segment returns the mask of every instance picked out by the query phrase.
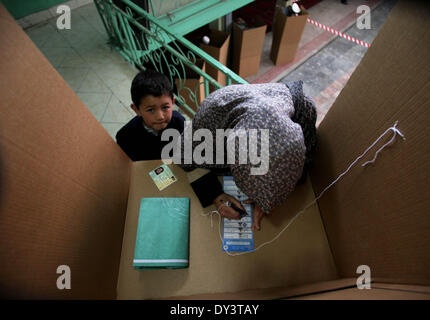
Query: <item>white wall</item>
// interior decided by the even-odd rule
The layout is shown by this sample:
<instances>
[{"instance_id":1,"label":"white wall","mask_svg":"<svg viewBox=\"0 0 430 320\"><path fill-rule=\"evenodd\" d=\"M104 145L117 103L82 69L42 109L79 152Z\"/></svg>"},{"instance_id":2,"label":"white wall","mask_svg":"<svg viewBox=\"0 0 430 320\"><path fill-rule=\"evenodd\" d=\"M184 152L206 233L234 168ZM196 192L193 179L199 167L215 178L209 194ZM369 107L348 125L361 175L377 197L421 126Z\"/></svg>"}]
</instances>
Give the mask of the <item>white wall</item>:
<instances>
[{"instance_id":1,"label":"white wall","mask_svg":"<svg viewBox=\"0 0 430 320\"><path fill-rule=\"evenodd\" d=\"M196 0L152 0L152 2L155 13L152 14L155 16L159 16L163 15L168 12L172 11Z\"/></svg>"}]
</instances>

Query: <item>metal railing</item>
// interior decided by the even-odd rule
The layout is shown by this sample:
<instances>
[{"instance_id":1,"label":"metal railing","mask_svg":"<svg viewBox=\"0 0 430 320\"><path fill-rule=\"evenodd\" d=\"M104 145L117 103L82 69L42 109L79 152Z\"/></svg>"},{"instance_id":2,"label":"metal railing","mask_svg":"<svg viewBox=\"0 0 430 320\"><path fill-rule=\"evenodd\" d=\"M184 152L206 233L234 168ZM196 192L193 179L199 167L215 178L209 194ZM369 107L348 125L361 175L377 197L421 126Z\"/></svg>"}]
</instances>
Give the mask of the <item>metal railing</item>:
<instances>
[{"instance_id":1,"label":"metal railing","mask_svg":"<svg viewBox=\"0 0 430 320\"><path fill-rule=\"evenodd\" d=\"M129 0L94 0L95 4L108 34L110 44L116 47L125 58L139 69L151 68L168 76L170 80L177 88L176 101L179 107L191 117L193 117L202 100L212 91L221 88L224 84L229 85L234 83L243 84L247 82L218 61L182 36L178 36L171 30L157 22L156 18ZM221 80L221 84L205 71L205 66L210 66L221 76L215 77Z\"/></svg>"}]
</instances>

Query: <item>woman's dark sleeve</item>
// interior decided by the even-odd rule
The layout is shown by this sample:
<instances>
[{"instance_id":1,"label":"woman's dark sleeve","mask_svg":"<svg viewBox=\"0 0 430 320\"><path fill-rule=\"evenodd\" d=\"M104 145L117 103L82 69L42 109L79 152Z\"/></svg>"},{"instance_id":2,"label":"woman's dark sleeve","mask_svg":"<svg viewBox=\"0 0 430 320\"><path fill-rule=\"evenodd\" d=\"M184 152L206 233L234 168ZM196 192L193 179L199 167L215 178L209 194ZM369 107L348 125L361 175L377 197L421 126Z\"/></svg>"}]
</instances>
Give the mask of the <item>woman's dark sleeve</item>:
<instances>
[{"instance_id":1,"label":"woman's dark sleeve","mask_svg":"<svg viewBox=\"0 0 430 320\"><path fill-rule=\"evenodd\" d=\"M206 169L199 168L194 170L187 173L187 177L189 181L191 186L196 194L203 208L211 205L215 199L217 197L223 193L222 186L218 178L213 172Z\"/></svg>"},{"instance_id":2,"label":"woman's dark sleeve","mask_svg":"<svg viewBox=\"0 0 430 320\"><path fill-rule=\"evenodd\" d=\"M180 160L178 164L183 170L187 172L187 178L190 183L203 208L204 207L210 206L217 197L223 193L222 185L218 179L217 175L211 171L207 169L202 168L198 168L196 164L193 163L189 164L184 164L187 162L184 160L185 152L184 148L185 138L185 132L182 132L180 142ZM192 149L194 149L194 144Z\"/></svg>"}]
</instances>

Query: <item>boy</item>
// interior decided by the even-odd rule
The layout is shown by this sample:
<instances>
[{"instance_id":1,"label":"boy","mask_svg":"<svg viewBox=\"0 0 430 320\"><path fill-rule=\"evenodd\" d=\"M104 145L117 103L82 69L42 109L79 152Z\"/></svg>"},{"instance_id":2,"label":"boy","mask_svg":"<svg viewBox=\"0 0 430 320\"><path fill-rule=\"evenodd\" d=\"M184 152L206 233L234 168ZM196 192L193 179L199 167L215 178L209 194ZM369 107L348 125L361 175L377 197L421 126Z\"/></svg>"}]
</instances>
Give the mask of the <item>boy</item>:
<instances>
[{"instance_id":1,"label":"boy","mask_svg":"<svg viewBox=\"0 0 430 320\"><path fill-rule=\"evenodd\" d=\"M161 159L161 150L170 141L161 141L162 131L169 128L177 129L182 134L184 127L184 118L179 112L173 111L173 107L175 100L171 83L166 76L155 71L147 69L138 73L132 81L131 92L132 102L131 107L137 115L119 130L116 135L116 139L118 144L129 157L133 161Z\"/></svg>"}]
</instances>

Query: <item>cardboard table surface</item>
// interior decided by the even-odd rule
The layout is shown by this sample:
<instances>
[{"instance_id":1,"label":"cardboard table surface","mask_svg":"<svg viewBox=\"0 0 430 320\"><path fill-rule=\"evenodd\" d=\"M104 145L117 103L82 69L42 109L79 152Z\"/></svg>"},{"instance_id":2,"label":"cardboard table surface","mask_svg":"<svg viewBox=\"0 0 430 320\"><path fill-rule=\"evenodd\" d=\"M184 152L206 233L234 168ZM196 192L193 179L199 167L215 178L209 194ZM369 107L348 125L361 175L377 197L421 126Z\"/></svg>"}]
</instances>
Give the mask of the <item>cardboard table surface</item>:
<instances>
[{"instance_id":1,"label":"cardboard table surface","mask_svg":"<svg viewBox=\"0 0 430 320\"><path fill-rule=\"evenodd\" d=\"M310 207L274 242L253 253L231 257L222 251L218 230L218 216L213 216L213 229L211 229L210 216L201 216L215 209L214 205L203 209L187 180L186 173L180 167L173 164L168 166L179 180L160 192L149 176L149 172L163 163L159 160L134 162L133 163L119 274L118 278L117 295L118 299L148 299L208 293L227 292L259 288L266 288L284 285L295 285L317 281L331 280L338 277L317 206ZM190 197L190 240L189 269L179 269L135 270L132 265L137 228L140 201L141 197ZM262 221L262 230L255 233L255 246L274 238L296 213L315 198L309 180L307 183L299 187L285 203Z\"/></svg>"}]
</instances>

